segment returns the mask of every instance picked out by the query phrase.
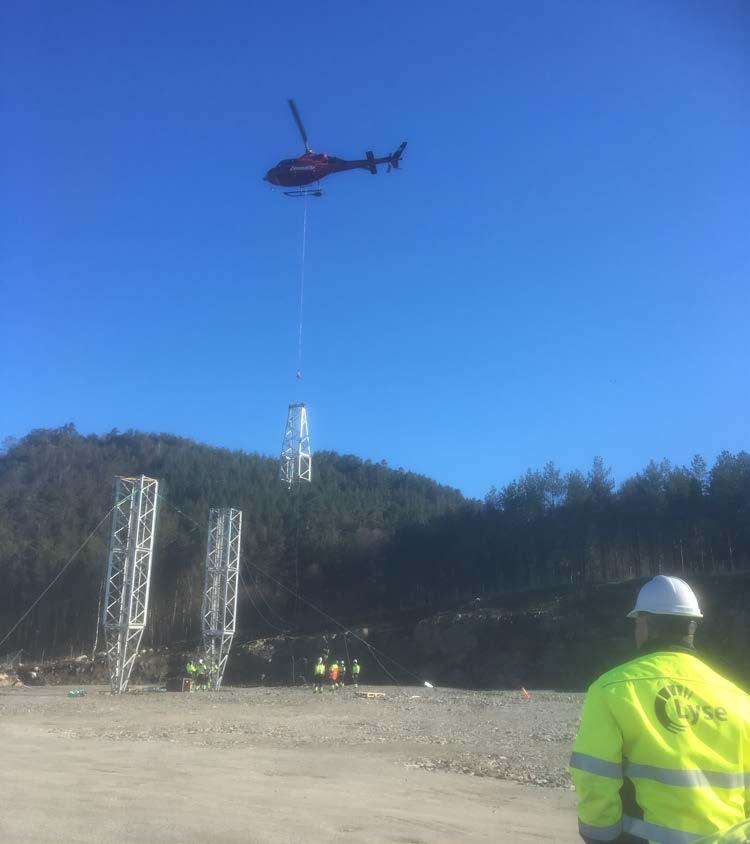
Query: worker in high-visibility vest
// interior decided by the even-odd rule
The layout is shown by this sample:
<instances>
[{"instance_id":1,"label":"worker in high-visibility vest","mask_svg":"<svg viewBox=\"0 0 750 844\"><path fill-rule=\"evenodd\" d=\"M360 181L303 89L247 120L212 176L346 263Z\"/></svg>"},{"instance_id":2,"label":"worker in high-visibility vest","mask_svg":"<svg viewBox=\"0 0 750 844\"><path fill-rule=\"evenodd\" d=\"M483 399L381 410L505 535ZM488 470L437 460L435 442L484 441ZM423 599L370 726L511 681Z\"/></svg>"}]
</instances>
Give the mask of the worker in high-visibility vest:
<instances>
[{"instance_id":1,"label":"worker in high-visibility vest","mask_svg":"<svg viewBox=\"0 0 750 844\"><path fill-rule=\"evenodd\" d=\"M335 659L329 667L328 673L329 683L330 688L332 691L338 688L339 671L339 667L337 662Z\"/></svg>"},{"instance_id":2,"label":"worker in high-visibility vest","mask_svg":"<svg viewBox=\"0 0 750 844\"><path fill-rule=\"evenodd\" d=\"M704 836L723 831L750 817L750 697L705 664L695 650L693 640L698 619L703 617L693 590L681 579L659 575L644 585L629 616L635 618L635 638L640 655L602 675L588 690L571 761L571 772L578 794L579 831L585 842L691 844Z\"/></svg>"},{"instance_id":3,"label":"worker in high-visibility vest","mask_svg":"<svg viewBox=\"0 0 750 844\"><path fill-rule=\"evenodd\" d=\"M352 677L355 688L358 687L359 678L361 670L361 667L357 659L354 659L352 665L351 669Z\"/></svg>"},{"instance_id":4,"label":"worker in high-visibility vest","mask_svg":"<svg viewBox=\"0 0 750 844\"><path fill-rule=\"evenodd\" d=\"M196 666L191 656L186 663L185 670L186 676L188 681L187 688L190 692L194 690L195 677L196 673Z\"/></svg>"},{"instance_id":5,"label":"worker in high-visibility vest","mask_svg":"<svg viewBox=\"0 0 750 844\"><path fill-rule=\"evenodd\" d=\"M318 657L316 664L314 667L314 693L322 693L326 671L326 667L322 657Z\"/></svg>"},{"instance_id":6,"label":"worker in high-visibility vest","mask_svg":"<svg viewBox=\"0 0 750 844\"><path fill-rule=\"evenodd\" d=\"M196 668L196 681L199 689L204 690L208 689L208 671L207 666L203 659L199 658Z\"/></svg>"}]
</instances>

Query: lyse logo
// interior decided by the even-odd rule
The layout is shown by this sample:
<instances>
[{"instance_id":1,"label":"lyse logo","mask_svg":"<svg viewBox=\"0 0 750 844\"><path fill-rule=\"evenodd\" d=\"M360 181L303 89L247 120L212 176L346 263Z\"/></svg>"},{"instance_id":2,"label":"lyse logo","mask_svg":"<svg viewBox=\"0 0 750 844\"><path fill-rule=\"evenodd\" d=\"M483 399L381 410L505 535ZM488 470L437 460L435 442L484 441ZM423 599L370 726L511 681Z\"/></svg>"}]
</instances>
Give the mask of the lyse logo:
<instances>
[{"instance_id":1,"label":"lyse logo","mask_svg":"<svg viewBox=\"0 0 750 844\"><path fill-rule=\"evenodd\" d=\"M726 710L722 707L714 707L706 705L701 705L683 704L679 698L674 698L674 708L678 718L686 720L691 726L696 724L701 716L706 720L715 720L724 722L728 720Z\"/></svg>"},{"instance_id":2,"label":"lyse logo","mask_svg":"<svg viewBox=\"0 0 750 844\"><path fill-rule=\"evenodd\" d=\"M661 689L655 699L655 714L662 725L671 732L676 733L684 732L688 727L694 727L700 720L722 722L728 721L727 710L723 707L718 707L692 702L693 691L679 684L671 684Z\"/></svg>"}]
</instances>

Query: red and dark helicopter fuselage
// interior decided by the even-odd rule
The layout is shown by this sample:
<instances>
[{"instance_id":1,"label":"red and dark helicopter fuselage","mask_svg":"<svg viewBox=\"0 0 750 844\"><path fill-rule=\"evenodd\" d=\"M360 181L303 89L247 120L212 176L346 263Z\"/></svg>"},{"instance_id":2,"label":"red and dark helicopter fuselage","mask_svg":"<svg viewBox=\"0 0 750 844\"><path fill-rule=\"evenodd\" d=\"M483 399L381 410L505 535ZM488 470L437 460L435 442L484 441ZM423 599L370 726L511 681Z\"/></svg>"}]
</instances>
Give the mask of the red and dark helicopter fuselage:
<instances>
[{"instance_id":1,"label":"red and dark helicopter fuselage","mask_svg":"<svg viewBox=\"0 0 750 844\"><path fill-rule=\"evenodd\" d=\"M405 141L393 154L385 157L375 158L372 152L367 152L364 160L347 160L323 153L307 152L297 158L283 160L265 174L264 180L275 185L285 187L300 187L314 183L333 173L342 172L358 169L366 170L372 174L377 174L377 165L387 165L389 169L393 168L398 169L401 156L406 145Z\"/></svg>"},{"instance_id":2,"label":"red and dark helicopter fuselage","mask_svg":"<svg viewBox=\"0 0 750 844\"><path fill-rule=\"evenodd\" d=\"M360 160L347 160L312 151L308 143L307 135L295 103L290 99L288 103L305 147L305 153L296 158L282 160L265 174L264 180L274 185L299 189L285 193L290 196L322 195L320 189L304 190L305 186L313 184L333 173L362 169L375 175L379 164L387 165L388 170L397 169L406 145L405 141L390 155L377 159L371 151L365 152L365 158Z\"/></svg>"}]
</instances>

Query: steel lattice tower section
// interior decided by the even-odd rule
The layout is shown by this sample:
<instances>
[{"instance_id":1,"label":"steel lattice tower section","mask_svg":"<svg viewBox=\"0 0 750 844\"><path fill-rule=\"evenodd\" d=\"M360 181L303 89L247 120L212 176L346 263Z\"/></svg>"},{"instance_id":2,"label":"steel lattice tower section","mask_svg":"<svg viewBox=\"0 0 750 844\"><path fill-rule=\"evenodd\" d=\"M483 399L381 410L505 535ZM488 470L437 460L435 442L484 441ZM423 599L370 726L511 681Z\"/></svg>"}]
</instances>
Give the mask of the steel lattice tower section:
<instances>
[{"instance_id":1,"label":"steel lattice tower section","mask_svg":"<svg viewBox=\"0 0 750 844\"><path fill-rule=\"evenodd\" d=\"M305 403L289 404L287 422L282 447L280 461L280 479L291 487L295 481L304 481L311 482L312 470L312 462L311 445Z\"/></svg>"},{"instance_id":2,"label":"steel lattice tower section","mask_svg":"<svg viewBox=\"0 0 750 844\"><path fill-rule=\"evenodd\" d=\"M238 596L242 511L232 508L212 508L209 513L208 537L205 570L205 583L202 607L202 634L209 674L210 688L215 691L220 688L235 629Z\"/></svg>"},{"instance_id":3,"label":"steel lattice tower section","mask_svg":"<svg viewBox=\"0 0 750 844\"><path fill-rule=\"evenodd\" d=\"M115 485L115 506L113 512L107 574L107 582L102 620L106 643L112 692L118 694L126 691L134 662L138 652L147 617L151 565L155 533L158 481L142 476L137 478L117 477Z\"/></svg>"}]
</instances>

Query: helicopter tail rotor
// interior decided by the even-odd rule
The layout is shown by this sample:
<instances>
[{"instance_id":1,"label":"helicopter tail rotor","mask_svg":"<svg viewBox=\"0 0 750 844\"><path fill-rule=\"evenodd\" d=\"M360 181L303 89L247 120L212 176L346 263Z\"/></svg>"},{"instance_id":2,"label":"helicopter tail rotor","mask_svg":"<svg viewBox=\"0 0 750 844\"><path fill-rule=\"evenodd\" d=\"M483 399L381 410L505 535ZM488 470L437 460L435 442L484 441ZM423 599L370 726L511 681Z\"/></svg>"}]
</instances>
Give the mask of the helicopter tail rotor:
<instances>
[{"instance_id":1,"label":"helicopter tail rotor","mask_svg":"<svg viewBox=\"0 0 750 844\"><path fill-rule=\"evenodd\" d=\"M387 172L389 172L393 169L400 169L400 162L404 151L407 145L407 141L403 141L400 145L390 156L388 162Z\"/></svg>"}]
</instances>

